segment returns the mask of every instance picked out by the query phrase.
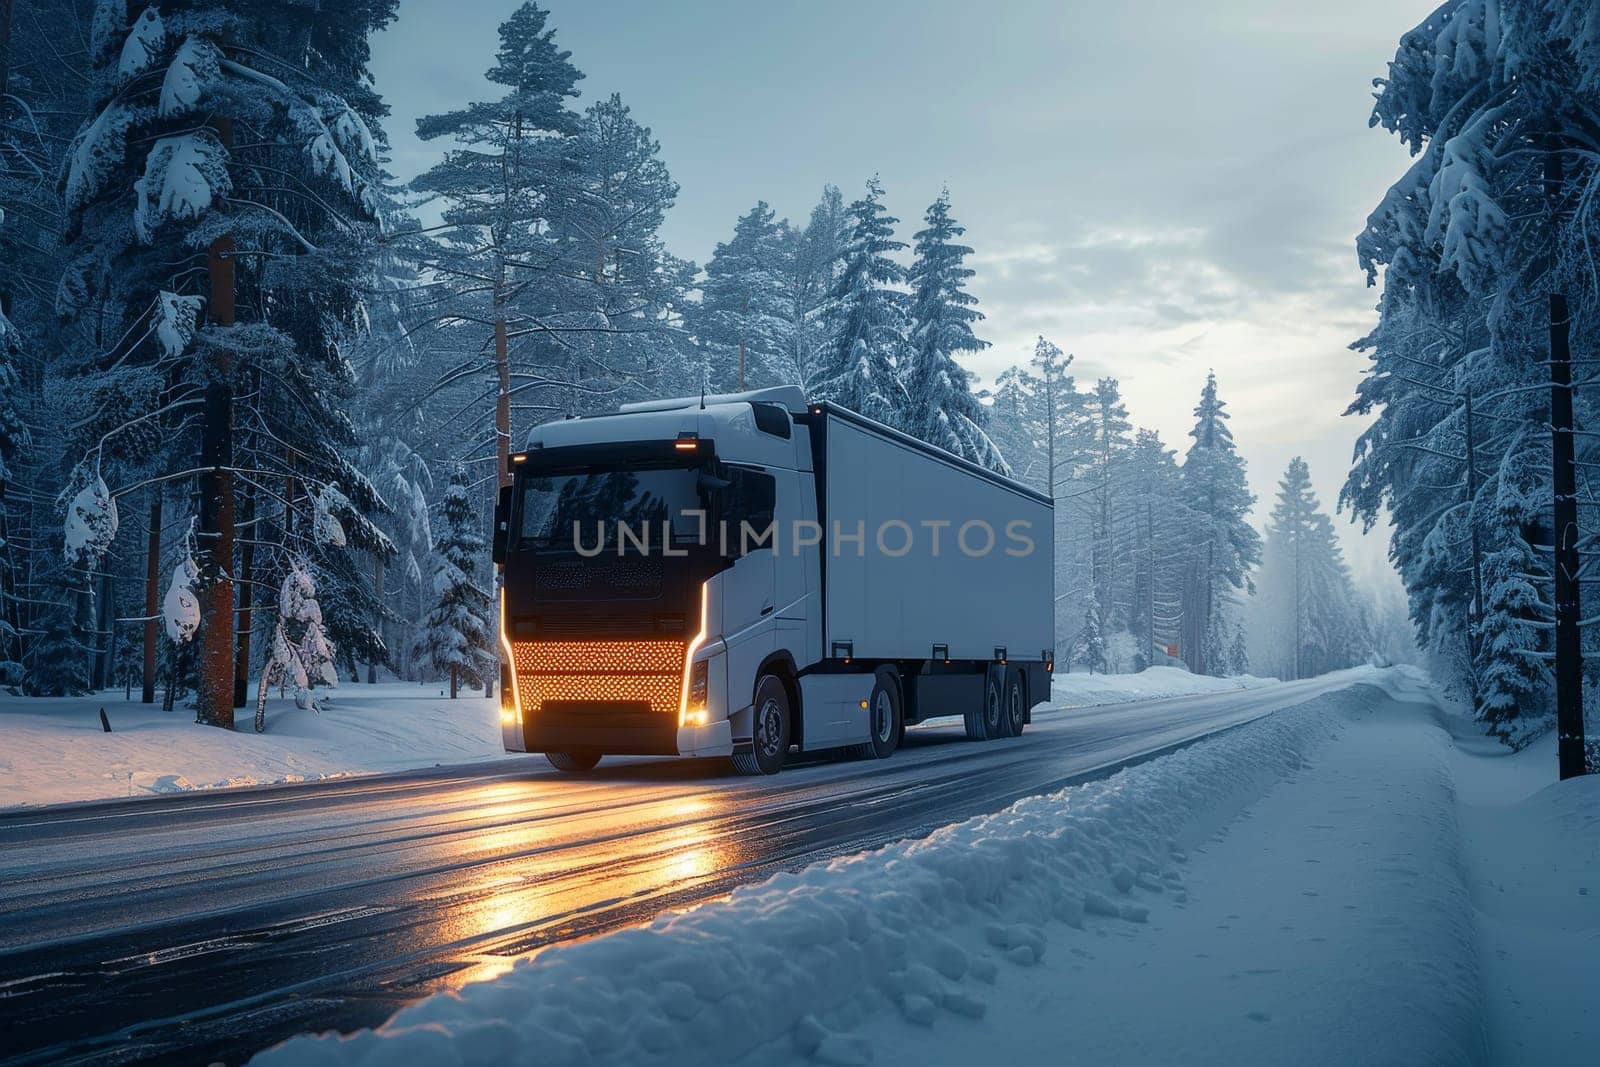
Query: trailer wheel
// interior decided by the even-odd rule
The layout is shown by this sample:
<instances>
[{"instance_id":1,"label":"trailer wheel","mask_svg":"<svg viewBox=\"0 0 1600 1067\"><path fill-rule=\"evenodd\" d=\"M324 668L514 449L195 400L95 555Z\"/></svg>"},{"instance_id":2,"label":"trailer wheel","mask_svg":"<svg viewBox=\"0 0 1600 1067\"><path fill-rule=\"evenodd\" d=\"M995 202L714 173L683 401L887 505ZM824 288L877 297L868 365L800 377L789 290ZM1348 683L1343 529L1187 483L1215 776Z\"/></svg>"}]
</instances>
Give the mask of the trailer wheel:
<instances>
[{"instance_id":1,"label":"trailer wheel","mask_svg":"<svg viewBox=\"0 0 1600 1067\"><path fill-rule=\"evenodd\" d=\"M1011 667L1007 676L1005 693L1006 735L1013 737L1021 736L1026 724L1028 705L1026 682L1023 670L1019 667Z\"/></svg>"},{"instance_id":2,"label":"trailer wheel","mask_svg":"<svg viewBox=\"0 0 1600 1067\"><path fill-rule=\"evenodd\" d=\"M601 753L590 751L579 751L575 752L547 752L546 757L550 764L558 770L569 773L586 772L593 769L600 761L602 757Z\"/></svg>"},{"instance_id":3,"label":"trailer wheel","mask_svg":"<svg viewBox=\"0 0 1600 1067\"><path fill-rule=\"evenodd\" d=\"M903 736L903 716L901 694L896 673L893 668L884 667L876 672L874 687L868 699L867 711L870 737L867 742L853 746L849 751L852 756L859 758L886 759L896 750Z\"/></svg>"},{"instance_id":4,"label":"trailer wheel","mask_svg":"<svg viewBox=\"0 0 1600 1067\"><path fill-rule=\"evenodd\" d=\"M963 722L967 739L973 741L983 741L988 739L989 735L985 728L985 711L988 694L988 687L986 682L984 699L965 709L963 716Z\"/></svg>"},{"instance_id":5,"label":"trailer wheel","mask_svg":"<svg viewBox=\"0 0 1600 1067\"><path fill-rule=\"evenodd\" d=\"M989 667L986 678L983 711L983 726L986 739L996 739L1010 736L1008 732L1004 681L1005 677L1005 668L997 665Z\"/></svg>"},{"instance_id":6,"label":"trailer wheel","mask_svg":"<svg viewBox=\"0 0 1600 1067\"><path fill-rule=\"evenodd\" d=\"M748 776L776 774L782 767L787 755L791 736L791 710L787 687L777 675L765 674L758 681L752 715L752 744L750 752L737 752L731 757L737 773Z\"/></svg>"}]
</instances>

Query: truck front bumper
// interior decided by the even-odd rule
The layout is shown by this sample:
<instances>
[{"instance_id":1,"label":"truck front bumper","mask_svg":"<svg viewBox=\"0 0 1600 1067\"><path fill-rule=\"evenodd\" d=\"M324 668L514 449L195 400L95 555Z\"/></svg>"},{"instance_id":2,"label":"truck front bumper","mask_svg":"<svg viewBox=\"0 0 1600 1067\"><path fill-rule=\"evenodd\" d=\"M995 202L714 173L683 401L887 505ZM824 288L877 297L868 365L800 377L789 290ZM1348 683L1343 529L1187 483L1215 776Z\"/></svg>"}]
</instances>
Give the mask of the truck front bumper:
<instances>
[{"instance_id":1,"label":"truck front bumper","mask_svg":"<svg viewBox=\"0 0 1600 1067\"><path fill-rule=\"evenodd\" d=\"M581 712L535 712L526 714L524 723L517 724L514 713L502 718L502 737L507 752L559 752L590 751L610 755L718 756L732 754L731 724L725 719L698 726L678 726L676 715L666 716L651 712L588 710Z\"/></svg>"},{"instance_id":2,"label":"truck front bumper","mask_svg":"<svg viewBox=\"0 0 1600 1067\"><path fill-rule=\"evenodd\" d=\"M731 755L733 750L730 720L723 719L700 726L682 726L677 731L677 753L685 756L722 756Z\"/></svg>"}]
</instances>

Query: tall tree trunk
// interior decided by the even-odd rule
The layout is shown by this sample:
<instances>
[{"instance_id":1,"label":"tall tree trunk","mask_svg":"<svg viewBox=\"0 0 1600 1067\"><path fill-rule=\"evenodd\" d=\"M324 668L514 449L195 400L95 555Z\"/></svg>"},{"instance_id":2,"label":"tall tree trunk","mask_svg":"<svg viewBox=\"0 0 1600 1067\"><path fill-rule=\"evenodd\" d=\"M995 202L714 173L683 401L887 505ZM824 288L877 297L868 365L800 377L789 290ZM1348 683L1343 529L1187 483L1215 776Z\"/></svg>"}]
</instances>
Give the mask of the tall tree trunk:
<instances>
[{"instance_id":1,"label":"tall tree trunk","mask_svg":"<svg viewBox=\"0 0 1600 1067\"><path fill-rule=\"evenodd\" d=\"M1478 648L1478 634L1484 609L1480 538L1475 515L1475 503L1478 484L1475 457L1476 450L1473 399L1470 392L1465 395L1464 418L1468 504L1468 514L1474 602L1469 617L1469 647L1473 660L1473 666L1469 673L1475 680L1476 674L1475 662Z\"/></svg>"},{"instance_id":2,"label":"tall tree trunk","mask_svg":"<svg viewBox=\"0 0 1600 1067\"><path fill-rule=\"evenodd\" d=\"M95 690L108 689L111 685L112 649L114 630L112 603L113 586L109 572L102 571L99 582L99 589L96 599L95 630L95 659L92 680Z\"/></svg>"},{"instance_id":3,"label":"tall tree trunk","mask_svg":"<svg viewBox=\"0 0 1600 1067\"><path fill-rule=\"evenodd\" d=\"M452 664L449 675L449 695L452 700L457 698L458 686L458 670L456 666Z\"/></svg>"},{"instance_id":4,"label":"tall tree trunk","mask_svg":"<svg viewBox=\"0 0 1600 1067\"><path fill-rule=\"evenodd\" d=\"M384 562L381 553L375 553L374 560L374 591L379 613L377 622L380 640L383 632ZM367 667L367 684L376 684L377 662L369 661Z\"/></svg>"},{"instance_id":5,"label":"tall tree trunk","mask_svg":"<svg viewBox=\"0 0 1600 1067\"><path fill-rule=\"evenodd\" d=\"M257 594L253 579L255 542L258 537L256 525L256 492L248 483L245 488L243 506L244 543L240 546L238 629L237 648L235 658L233 704L234 708L244 708L248 705L253 618L253 607Z\"/></svg>"},{"instance_id":6,"label":"tall tree trunk","mask_svg":"<svg viewBox=\"0 0 1600 1067\"><path fill-rule=\"evenodd\" d=\"M511 484L509 465L511 431L510 424L508 337L505 303L505 269L502 261L498 268L493 298L495 361L498 384L495 415L496 439L497 486L502 488Z\"/></svg>"},{"instance_id":7,"label":"tall tree trunk","mask_svg":"<svg viewBox=\"0 0 1600 1067\"><path fill-rule=\"evenodd\" d=\"M1552 289L1549 299L1550 412L1552 451L1554 616L1555 620L1555 668L1559 774L1561 781L1584 774L1586 759L1583 715L1579 536L1571 376L1570 315L1566 294L1555 290L1557 262L1553 251L1548 262ZM1564 183L1563 165L1558 144L1552 143L1545 154L1545 191L1550 204L1552 242Z\"/></svg>"},{"instance_id":8,"label":"tall tree trunk","mask_svg":"<svg viewBox=\"0 0 1600 1067\"><path fill-rule=\"evenodd\" d=\"M162 488L158 485L151 488L148 518L147 551L144 598L143 653L141 701L146 704L154 704L156 683L159 624L157 617L160 610L160 566L162 519Z\"/></svg>"},{"instance_id":9,"label":"tall tree trunk","mask_svg":"<svg viewBox=\"0 0 1600 1067\"><path fill-rule=\"evenodd\" d=\"M197 682L198 722L228 729L233 728L234 690L234 587L231 573L234 543L234 512L232 467L232 360L225 348L219 348L213 381L207 386L201 435L197 544L201 577L198 593L202 622ZM210 283L208 313L212 323L226 328L234 323L234 241L226 234L211 243L206 257ZM222 145L231 145L231 121L223 117L212 121Z\"/></svg>"}]
</instances>

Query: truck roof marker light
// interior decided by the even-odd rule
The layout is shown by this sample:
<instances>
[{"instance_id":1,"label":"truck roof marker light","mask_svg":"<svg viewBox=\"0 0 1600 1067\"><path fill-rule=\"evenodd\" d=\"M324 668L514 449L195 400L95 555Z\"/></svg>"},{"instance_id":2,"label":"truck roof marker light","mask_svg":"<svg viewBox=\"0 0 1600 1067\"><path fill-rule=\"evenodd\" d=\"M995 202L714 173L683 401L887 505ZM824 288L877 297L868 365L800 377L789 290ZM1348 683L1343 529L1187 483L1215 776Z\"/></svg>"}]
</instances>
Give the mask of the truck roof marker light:
<instances>
[{"instance_id":1,"label":"truck roof marker light","mask_svg":"<svg viewBox=\"0 0 1600 1067\"><path fill-rule=\"evenodd\" d=\"M702 583L699 630L689 643L685 652L683 668L679 712L679 726L682 727L690 723L690 714L688 706L691 670L695 654L707 639L707 619L708 583Z\"/></svg>"},{"instance_id":2,"label":"truck roof marker light","mask_svg":"<svg viewBox=\"0 0 1600 1067\"><path fill-rule=\"evenodd\" d=\"M517 676L516 661L507 630L506 621L506 596L503 586L500 591L500 620L499 635L503 653L506 658L506 663L510 665L511 691L517 723L523 722L523 718L520 694L521 685Z\"/></svg>"}]
</instances>

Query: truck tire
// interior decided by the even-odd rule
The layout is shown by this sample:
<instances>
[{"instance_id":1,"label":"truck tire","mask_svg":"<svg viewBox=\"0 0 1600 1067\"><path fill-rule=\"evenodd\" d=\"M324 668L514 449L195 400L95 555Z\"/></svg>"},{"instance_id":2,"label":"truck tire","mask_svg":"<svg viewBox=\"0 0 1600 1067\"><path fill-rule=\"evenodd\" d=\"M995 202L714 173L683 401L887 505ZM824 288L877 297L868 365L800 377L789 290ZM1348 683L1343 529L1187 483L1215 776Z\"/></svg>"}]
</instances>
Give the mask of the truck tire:
<instances>
[{"instance_id":1,"label":"truck tire","mask_svg":"<svg viewBox=\"0 0 1600 1067\"><path fill-rule=\"evenodd\" d=\"M788 689L777 675L765 674L758 681L752 713L752 735L750 752L735 752L732 759L736 773L748 776L776 774L782 767L787 755L792 733L792 713Z\"/></svg>"},{"instance_id":2,"label":"truck tire","mask_svg":"<svg viewBox=\"0 0 1600 1067\"><path fill-rule=\"evenodd\" d=\"M984 732L987 739L996 739L1010 736L1007 729L1005 702L1005 667L993 664L987 671L984 693L984 702L982 711Z\"/></svg>"},{"instance_id":3,"label":"truck tire","mask_svg":"<svg viewBox=\"0 0 1600 1067\"><path fill-rule=\"evenodd\" d=\"M547 752L546 757L550 764L558 770L569 773L586 772L593 769L600 761L602 757L601 753L590 751L580 751L576 752Z\"/></svg>"},{"instance_id":4,"label":"truck tire","mask_svg":"<svg viewBox=\"0 0 1600 1067\"><path fill-rule=\"evenodd\" d=\"M1006 736L1015 737L1021 736L1025 727L1028 708L1028 699L1025 675L1021 667L1011 667L1006 675L1005 700L1005 718Z\"/></svg>"},{"instance_id":5,"label":"truck tire","mask_svg":"<svg viewBox=\"0 0 1600 1067\"><path fill-rule=\"evenodd\" d=\"M987 684L986 682L984 698L965 710L963 716L963 722L967 739L973 741L983 741L988 739L988 734L985 728L984 717L987 694Z\"/></svg>"},{"instance_id":6,"label":"truck tire","mask_svg":"<svg viewBox=\"0 0 1600 1067\"><path fill-rule=\"evenodd\" d=\"M901 694L898 677L893 668L885 667L876 671L874 687L869 697L867 710L870 737L867 742L853 746L848 750L853 757L865 759L886 759L896 750L903 735L903 715Z\"/></svg>"}]
</instances>

